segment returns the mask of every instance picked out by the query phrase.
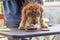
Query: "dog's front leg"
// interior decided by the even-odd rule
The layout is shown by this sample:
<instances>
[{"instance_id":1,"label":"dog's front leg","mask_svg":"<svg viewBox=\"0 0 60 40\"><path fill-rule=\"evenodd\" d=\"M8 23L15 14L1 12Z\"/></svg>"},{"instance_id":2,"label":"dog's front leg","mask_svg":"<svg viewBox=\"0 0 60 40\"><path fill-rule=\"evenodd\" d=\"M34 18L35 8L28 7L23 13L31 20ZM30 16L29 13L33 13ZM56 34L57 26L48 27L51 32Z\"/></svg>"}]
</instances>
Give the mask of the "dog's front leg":
<instances>
[{"instance_id":1,"label":"dog's front leg","mask_svg":"<svg viewBox=\"0 0 60 40\"><path fill-rule=\"evenodd\" d=\"M45 22L43 18L41 18L40 21L41 28L48 28L48 26Z\"/></svg>"},{"instance_id":2,"label":"dog's front leg","mask_svg":"<svg viewBox=\"0 0 60 40\"><path fill-rule=\"evenodd\" d=\"M19 28L20 29L22 30L25 29L26 18L23 14L22 18Z\"/></svg>"}]
</instances>

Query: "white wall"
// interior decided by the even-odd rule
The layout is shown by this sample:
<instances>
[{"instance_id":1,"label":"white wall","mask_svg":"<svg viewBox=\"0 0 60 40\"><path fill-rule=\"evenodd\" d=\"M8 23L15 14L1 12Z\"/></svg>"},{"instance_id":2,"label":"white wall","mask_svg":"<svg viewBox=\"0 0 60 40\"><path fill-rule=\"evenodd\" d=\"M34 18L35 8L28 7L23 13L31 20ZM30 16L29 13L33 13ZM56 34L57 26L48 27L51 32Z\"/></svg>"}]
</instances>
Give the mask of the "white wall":
<instances>
[{"instance_id":1,"label":"white wall","mask_svg":"<svg viewBox=\"0 0 60 40\"><path fill-rule=\"evenodd\" d=\"M60 2L48 2L44 3L44 17L48 18L50 21L50 23L60 23Z\"/></svg>"}]
</instances>

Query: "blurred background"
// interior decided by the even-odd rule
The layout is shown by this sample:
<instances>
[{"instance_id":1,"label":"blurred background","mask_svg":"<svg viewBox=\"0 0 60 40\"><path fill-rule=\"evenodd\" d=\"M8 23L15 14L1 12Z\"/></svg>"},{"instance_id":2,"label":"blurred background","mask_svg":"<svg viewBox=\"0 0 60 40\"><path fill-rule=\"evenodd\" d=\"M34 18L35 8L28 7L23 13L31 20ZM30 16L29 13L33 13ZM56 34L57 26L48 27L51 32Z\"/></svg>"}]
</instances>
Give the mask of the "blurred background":
<instances>
[{"instance_id":1,"label":"blurred background","mask_svg":"<svg viewBox=\"0 0 60 40\"><path fill-rule=\"evenodd\" d=\"M57 24L55 23L60 24L60 0L44 0L44 17L49 19L50 20L49 23L53 24Z\"/></svg>"}]
</instances>

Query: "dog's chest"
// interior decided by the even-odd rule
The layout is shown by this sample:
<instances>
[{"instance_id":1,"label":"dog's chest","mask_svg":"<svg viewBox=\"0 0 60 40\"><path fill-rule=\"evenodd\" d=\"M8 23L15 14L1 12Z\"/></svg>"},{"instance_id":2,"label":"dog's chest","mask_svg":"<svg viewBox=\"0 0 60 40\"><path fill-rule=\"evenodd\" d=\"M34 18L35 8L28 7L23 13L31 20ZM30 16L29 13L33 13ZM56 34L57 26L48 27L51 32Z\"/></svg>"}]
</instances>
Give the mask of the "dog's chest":
<instances>
[{"instance_id":1,"label":"dog's chest","mask_svg":"<svg viewBox=\"0 0 60 40\"><path fill-rule=\"evenodd\" d=\"M39 29L40 28L40 24L36 23L38 24L33 25L33 27L26 21L25 27L29 27L27 26L34 28L32 27Z\"/></svg>"}]
</instances>

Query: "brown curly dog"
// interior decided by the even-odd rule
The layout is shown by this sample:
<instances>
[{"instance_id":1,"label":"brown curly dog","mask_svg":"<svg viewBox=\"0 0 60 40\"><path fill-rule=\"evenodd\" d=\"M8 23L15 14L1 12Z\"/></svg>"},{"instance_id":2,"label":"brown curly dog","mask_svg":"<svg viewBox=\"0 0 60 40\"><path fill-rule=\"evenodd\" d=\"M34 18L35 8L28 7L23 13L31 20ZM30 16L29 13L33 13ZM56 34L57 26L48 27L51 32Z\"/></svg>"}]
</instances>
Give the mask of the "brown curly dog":
<instances>
[{"instance_id":1,"label":"brown curly dog","mask_svg":"<svg viewBox=\"0 0 60 40\"><path fill-rule=\"evenodd\" d=\"M29 24L36 25L34 24L38 23L42 26L39 27L43 28L47 28L48 26L45 22L42 17L43 9L41 4L36 2L31 2L29 3L22 8L22 13L21 22L19 28L19 29L23 30L24 28L25 30L26 24L27 21Z\"/></svg>"}]
</instances>

